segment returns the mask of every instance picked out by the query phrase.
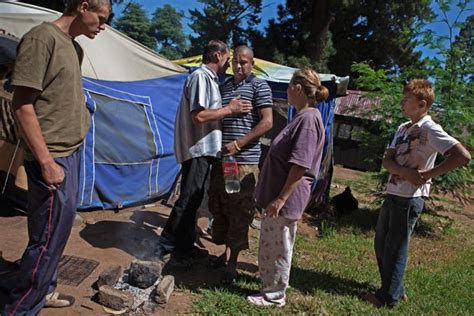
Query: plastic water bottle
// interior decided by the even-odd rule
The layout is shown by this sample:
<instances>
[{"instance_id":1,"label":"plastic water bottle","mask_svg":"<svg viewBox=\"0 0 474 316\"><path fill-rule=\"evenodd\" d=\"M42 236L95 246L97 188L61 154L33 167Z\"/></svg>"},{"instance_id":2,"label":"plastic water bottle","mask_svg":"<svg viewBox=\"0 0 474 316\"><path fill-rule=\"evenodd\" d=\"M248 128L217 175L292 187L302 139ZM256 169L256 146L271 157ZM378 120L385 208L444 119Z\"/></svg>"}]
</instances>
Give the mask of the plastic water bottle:
<instances>
[{"instance_id":1,"label":"plastic water bottle","mask_svg":"<svg viewBox=\"0 0 474 316\"><path fill-rule=\"evenodd\" d=\"M228 194L236 193L240 192L240 181L239 170L238 165L234 156L230 155L231 156L224 156L222 159L222 163L223 173L225 185L225 189Z\"/></svg>"}]
</instances>

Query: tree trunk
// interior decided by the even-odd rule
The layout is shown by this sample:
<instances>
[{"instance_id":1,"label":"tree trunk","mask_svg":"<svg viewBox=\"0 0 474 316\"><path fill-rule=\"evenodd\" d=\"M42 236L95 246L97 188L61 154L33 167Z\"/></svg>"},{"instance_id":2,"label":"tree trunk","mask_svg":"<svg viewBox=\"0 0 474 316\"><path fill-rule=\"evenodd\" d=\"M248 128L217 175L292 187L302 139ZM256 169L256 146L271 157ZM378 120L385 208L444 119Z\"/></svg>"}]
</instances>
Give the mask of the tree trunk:
<instances>
[{"instance_id":1,"label":"tree trunk","mask_svg":"<svg viewBox=\"0 0 474 316\"><path fill-rule=\"evenodd\" d=\"M335 20L330 10L330 0L313 0L311 14L308 16L309 20L305 23L309 35L308 39L305 43L305 50L312 61L321 62L324 57L327 40L327 35L330 24Z\"/></svg>"}]
</instances>

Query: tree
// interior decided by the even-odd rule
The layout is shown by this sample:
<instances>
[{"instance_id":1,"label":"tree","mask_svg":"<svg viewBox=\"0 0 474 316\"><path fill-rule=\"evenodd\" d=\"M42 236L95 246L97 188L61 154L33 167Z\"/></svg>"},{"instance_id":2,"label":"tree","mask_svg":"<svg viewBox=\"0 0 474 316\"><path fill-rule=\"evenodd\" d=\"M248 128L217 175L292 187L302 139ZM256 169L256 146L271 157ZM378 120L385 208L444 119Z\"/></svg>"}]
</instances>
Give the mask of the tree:
<instances>
[{"instance_id":1,"label":"tree","mask_svg":"<svg viewBox=\"0 0 474 316\"><path fill-rule=\"evenodd\" d=\"M420 43L419 37L423 25L433 18L433 12L430 7L430 0L402 1L366 1L354 1L350 6L341 8L336 17L336 21L331 26L336 54L330 59L329 66L332 71L338 74L348 74L351 63L367 61L376 68L388 69L393 73L399 73L408 67L422 68L421 53L415 50Z\"/></svg>"},{"instance_id":2,"label":"tree","mask_svg":"<svg viewBox=\"0 0 474 316\"><path fill-rule=\"evenodd\" d=\"M294 60L302 62L306 58L321 71L324 67L337 75L346 75L350 73L350 67L353 62L360 62L367 61L376 68L390 69L395 72L408 66L415 65L421 68L424 64L420 61L421 53L415 51L419 27L433 16L429 6L430 0L399 1L347 0L286 0L286 6L279 6L277 20L270 20L266 30L266 39L261 43L253 41L254 46L258 46L258 56L270 47L274 47L270 55L271 60L281 59L288 63Z\"/></svg>"},{"instance_id":3,"label":"tree","mask_svg":"<svg viewBox=\"0 0 474 316\"><path fill-rule=\"evenodd\" d=\"M440 21L448 28L448 35L444 36L428 30L425 36L425 41L431 48L436 50L441 58L431 58L432 75L436 78L435 88L438 93L438 100L443 111L439 118L440 124L450 133L458 139L472 152L474 145L474 137L472 133L474 129L474 80L473 44L474 40L472 32L474 24L474 15L469 16L464 23L460 23L460 17L463 13L468 11L469 0L436 0L435 4L439 6L442 13ZM473 174L473 161L470 165L440 177L434 180L435 187L439 192L450 193L467 203L472 196ZM458 14L452 22L448 17L449 8L454 5L458 8Z\"/></svg>"},{"instance_id":4,"label":"tree","mask_svg":"<svg viewBox=\"0 0 474 316\"><path fill-rule=\"evenodd\" d=\"M123 11L123 15L114 23L114 27L118 30L124 33L133 39L154 50L156 47L156 42L155 38L150 35L151 31L151 24L142 6L137 3L132 2L127 5Z\"/></svg>"},{"instance_id":5,"label":"tree","mask_svg":"<svg viewBox=\"0 0 474 316\"><path fill-rule=\"evenodd\" d=\"M233 46L244 44L248 42L249 35L260 22L260 15L262 7L262 0L198 0L205 5L202 12L196 9L189 10L191 17L190 27L197 35L190 38L191 43L190 47L189 54L201 54L205 45L211 40L217 39Z\"/></svg>"},{"instance_id":6,"label":"tree","mask_svg":"<svg viewBox=\"0 0 474 316\"><path fill-rule=\"evenodd\" d=\"M321 1L309 0L296 1L292 0L286 0L286 6L278 5L278 19L271 19L266 29L266 34L257 33L253 33L251 39L257 55L270 60L296 67L313 66L321 72L328 70L326 66L328 58L333 52L331 36L328 30L330 23L334 20L330 11L330 0L325 0ZM316 20L316 15L319 15Z\"/></svg>"},{"instance_id":7,"label":"tree","mask_svg":"<svg viewBox=\"0 0 474 316\"><path fill-rule=\"evenodd\" d=\"M448 29L448 35L444 36L429 30L423 33L423 43L438 53L434 57L428 59L430 76L435 83L436 104L432 106L431 112L435 120L440 123L447 132L459 140L472 152L474 141L472 133L474 129L474 82L472 77L473 69L473 39L472 30L474 17L470 15L465 22L460 23L459 19L462 13L467 11L469 0L435 0L435 4L439 7L441 14L440 22L445 24ZM399 76L391 76L388 70L375 70L366 64L355 64L352 69L360 75L356 82L358 88L371 92L370 97L380 98L381 107L375 110L383 119L376 122L378 133L376 142L372 141L374 136L363 134L364 144L369 148L375 144L383 145L387 144L395 132L396 127L406 119L401 116L400 105L402 86L410 76L404 73ZM472 198L473 172L473 161L468 165L434 179L433 192L450 193L461 201L467 203ZM448 18L448 10L456 1L459 15L452 22ZM387 178L387 173L382 171L380 180L383 187ZM437 163L444 158L439 156Z\"/></svg>"},{"instance_id":8,"label":"tree","mask_svg":"<svg viewBox=\"0 0 474 316\"><path fill-rule=\"evenodd\" d=\"M184 14L175 10L170 4L165 4L163 8L157 8L153 15L151 23L151 34L156 40L159 47L158 52L170 59L177 59L183 57L183 53L187 50L186 38L183 32L181 20Z\"/></svg>"}]
</instances>

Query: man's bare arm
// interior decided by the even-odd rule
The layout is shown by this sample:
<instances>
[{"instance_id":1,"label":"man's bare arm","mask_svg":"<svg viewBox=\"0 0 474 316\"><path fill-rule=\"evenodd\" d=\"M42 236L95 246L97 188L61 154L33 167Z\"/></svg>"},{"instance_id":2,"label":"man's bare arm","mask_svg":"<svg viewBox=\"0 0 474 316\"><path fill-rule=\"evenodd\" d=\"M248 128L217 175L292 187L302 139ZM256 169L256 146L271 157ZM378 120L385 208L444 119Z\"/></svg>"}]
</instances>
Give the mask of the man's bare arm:
<instances>
[{"instance_id":1,"label":"man's bare arm","mask_svg":"<svg viewBox=\"0 0 474 316\"><path fill-rule=\"evenodd\" d=\"M467 163L471 160L471 156L468 150L459 143L455 145L445 153L446 159L442 162L436 166L429 170L422 171L421 174L426 181L432 178L439 176L457 168Z\"/></svg>"},{"instance_id":2,"label":"man's bare arm","mask_svg":"<svg viewBox=\"0 0 474 316\"><path fill-rule=\"evenodd\" d=\"M260 117L260 122L248 133L242 137L236 140L238 148L241 148L250 142L260 137L272 128L273 124L273 113L271 107L261 109L257 109ZM237 149L233 142L224 145L225 152L232 155L236 153Z\"/></svg>"},{"instance_id":3,"label":"man's bare arm","mask_svg":"<svg viewBox=\"0 0 474 316\"><path fill-rule=\"evenodd\" d=\"M28 146L32 152L41 167L43 178L48 185L58 185L64 180L64 170L54 160L48 149L42 134L38 119L34 110L34 103L40 94L40 91L26 87L16 87L12 101L13 111L23 139L27 142Z\"/></svg>"}]
</instances>

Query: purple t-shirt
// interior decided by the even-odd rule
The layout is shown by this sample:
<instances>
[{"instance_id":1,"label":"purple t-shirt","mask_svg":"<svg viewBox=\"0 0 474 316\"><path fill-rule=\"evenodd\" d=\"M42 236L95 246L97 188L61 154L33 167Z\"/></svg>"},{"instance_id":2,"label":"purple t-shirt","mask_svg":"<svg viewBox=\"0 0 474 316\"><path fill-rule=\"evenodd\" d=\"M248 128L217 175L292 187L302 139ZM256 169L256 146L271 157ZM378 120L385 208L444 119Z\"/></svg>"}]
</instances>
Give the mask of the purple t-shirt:
<instances>
[{"instance_id":1,"label":"purple t-shirt","mask_svg":"<svg viewBox=\"0 0 474 316\"><path fill-rule=\"evenodd\" d=\"M280 212L280 215L290 219L300 219L309 201L311 194L311 186L318 174L321 160L324 142L324 128L319 110L312 108L301 110L294 118L293 121L288 124L273 141L265 160L255 191L255 196L257 205L264 208L279 195L285 183L292 164L296 164L307 169L307 171L287 200Z\"/></svg>"}]
</instances>

